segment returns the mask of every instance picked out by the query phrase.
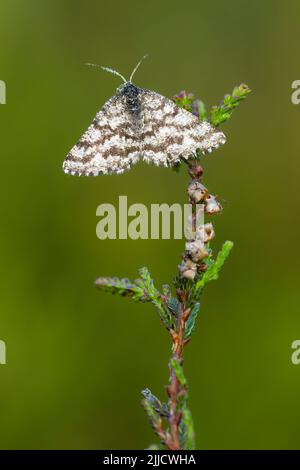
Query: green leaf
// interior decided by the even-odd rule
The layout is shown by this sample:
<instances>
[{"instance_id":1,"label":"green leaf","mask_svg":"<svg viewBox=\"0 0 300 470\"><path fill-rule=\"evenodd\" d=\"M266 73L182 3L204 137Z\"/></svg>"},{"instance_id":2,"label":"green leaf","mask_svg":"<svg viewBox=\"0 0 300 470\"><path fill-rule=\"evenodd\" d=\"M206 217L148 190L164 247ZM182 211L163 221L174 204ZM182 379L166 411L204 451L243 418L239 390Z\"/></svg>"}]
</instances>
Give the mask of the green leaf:
<instances>
[{"instance_id":1,"label":"green leaf","mask_svg":"<svg viewBox=\"0 0 300 470\"><path fill-rule=\"evenodd\" d=\"M162 292L165 298L168 299L171 297L171 290L169 285L167 284L166 284L162 286Z\"/></svg>"},{"instance_id":2,"label":"green leaf","mask_svg":"<svg viewBox=\"0 0 300 470\"><path fill-rule=\"evenodd\" d=\"M161 407L162 407L161 403L157 397L152 393L150 389L147 388L143 390L141 392L145 400L146 399L148 401L155 410L156 412L160 413Z\"/></svg>"},{"instance_id":3,"label":"green leaf","mask_svg":"<svg viewBox=\"0 0 300 470\"><path fill-rule=\"evenodd\" d=\"M225 95L223 101L217 106L213 106L210 113L210 121L214 127L218 127L222 123L226 121L231 117L232 113L237 106L248 96L251 91L249 87L245 84L240 84L242 85L237 86L233 89L232 93Z\"/></svg>"},{"instance_id":4,"label":"green leaf","mask_svg":"<svg viewBox=\"0 0 300 470\"><path fill-rule=\"evenodd\" d=\"M183 413L179 429L180 446L181 444L182 449L187 450L194 450L195 448L195 436L193 423L192 416L190 410L186 407L185 408L184 406Z\"/></svg>"},{"instance_id":5,"label":"green leaf","mask_svg":"<svg viewBox=\"0 0 300 470\"><path fill-rule=\"evenodd\" d=\"M114 294L116 293L121 296L132 298L133 300L140 301L144 302L148 300L143 289L139 286L132 282L126 278L121 279L117 277L99 277L95 282L96 287L100 290Z\"/></svg>"},{"instance_id":6,"label":"green leaf","mask_svg":"<svg viewBox=\"0 0 300 470\"><path fill-rule=\"evenodd\" d=\"M148 269L144 267L139 270L139 274L142 277L134 282L143 288L148 301L150 301L158 310L161 320L168 330L173 327L173 320L169 312L165 306L162 296L158 290L154 286L154 284Z\"/></svg>"},{"instance_id":7,"label":"green leaf","mask_svg":"<svg viewBox=\"0 0 300 470\"><path fill-rule=\"evenodd\" d=\"M209 282L213 280L217 280L221 269L223 265L228 257L233 247L233 242L229 241L226 241L217 256L216 260L208 266L206 271L202 275L201 279L196 282L195 289L197 291L203 287Z\"/></svg>"},{"instance_id":8,"label":"green leaf","mask_svg":"<svg viewBox=\"0 0 300 470\"><path fill-rule=\"evenodd\" d=\"M161 404L160 402L155 395L153 395L151 391L147 388L148 389L145 389L141 392L143 396L142 402L142 406L143 406L148 416L150 422L154 429L161 423L161 418L160 414L161 410Z\"/></svg>"},{"instance_id":9,"label":"green leaf","mask_svg":"<svg viewBox=\"0 0 300 470\"><path fill-rule=\"evenodd\" d=\"M207 114L206 107L203 101L199 100L198 101L198 112L200 120L207 120Z\"/></svg>"},{"instance_id":10,"label":"green leaf","mask_svg":"<svg viewBox=\"0 0 300 470\"><path fill-rule=\"evenodd\" d=\"M248 96L251 91L249 87L245 84L241 84L238 86L234 87L232 93L225 95L221 103L217 106L212 106L209 117L204 104L201 100L196 99L192 93L188 93L184 91L173 97L173 99L177 106L181 107L198 116L200 120L210 120L213 126L217 127L230 118L235 108Z\"/></svg>"},{"instance_id":11,"label":"green leaf","mask_svg":"<svg viewBox=\"0 0 300 470\"><path fill-rule=\"evenodd\" d=\"M193 110L193 104L195 100L195 98L193 94L192 93L188 93L185 91L181 91L181 92L174 96L173 99L176 105L185 109L190 112L194 111Z\"/></svg>"},{"instance_id":12,"label":"green leaf","mask_svg":"<svg viewBox=\"0 0 300 470\"><path fill-rule=\"evenodd\" d=\"M174 357L170 359L170 363L171 367L175 374L181 386L181 387L185 387L187 383L184 374L183 369L177 358L176 360Z\"/></svg>"},{"instance_id":13,"label":"green leaf","mask_svg":"<svg viewBox=\"0 0 300 470\"><path fill-rule=\"evenodd\" d=\"M148 269L144 267L139 270L140 277L133 282L125 278L121 279L116 277L100 277L95 282L96 287L100 290L107 292L115 293L122 296L131 298L136 301L147 302L151 302L157 309L161 319L166 328L169 329L173 327L173 321L172 316L169 311L163 300L163 297L155 287Z\"/></svg>"},{"instance_id":14,"label":"green leaf","mask_svg":"<svg viewBox=\"0 0 300 470\"><path fill-rule=\"evenodd\" d=\"M200 303L196 303L193 307L191 312L186 323L185 328L184 335L184 339L186 339L190 338L191 335L194 330L196 322L196 320L200 307Z\"/></svg>"},{"instance_id":15,"label":"green leaf","mask_svg":"<svg viewBox=\"0 0 300 470\"><path fill-rule=\"evenodd\" d=\"M177 318L179 314L180 306L179 302L178 301L175 297L171 297L168 302L167 305L172 314Z\"/></svg>"}]
</instances>

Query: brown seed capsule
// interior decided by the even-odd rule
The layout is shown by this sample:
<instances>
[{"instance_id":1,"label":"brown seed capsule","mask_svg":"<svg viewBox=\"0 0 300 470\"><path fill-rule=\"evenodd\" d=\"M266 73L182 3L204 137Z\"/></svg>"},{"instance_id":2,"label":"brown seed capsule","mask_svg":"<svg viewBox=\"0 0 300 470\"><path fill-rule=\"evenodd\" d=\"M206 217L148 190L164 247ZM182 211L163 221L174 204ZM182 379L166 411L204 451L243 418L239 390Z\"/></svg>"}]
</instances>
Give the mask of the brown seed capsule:
<instances>
[{"instance_id":1,"label":"brown seed capsule","mask_svg":"<svg viewBox=\"0 0 300 470\"><path fill-rule=\"evenodd\" d=\"M196 271L194 270L187 270L182 273L182 277L183 277L189 280L193 280L194 279L196 275Z\"/></svg>"},{"instance_id":2,"label":"brown seed capsule","mask_svg":"<svg viewBox=\"0 0 300 470\"><path fill-rule=\"evenodd\" d=\"M196 240L192 242L187 242L185 246L186 251L191 257L194 262L198 262L202 260L208 256L209 254L203 241L199 240Z\"/></svg>"},{"instance_id":3,"label":"brown seed capsule","mask_svg":"<svg viewBox=\"0 0 300 470\"><path fill-rule=\"evenodd\" d=\"M210 195L208 195L205 201L205 213L211 215L219 213L222 211L222 207L218 201L217 202L216 196Z\"/></svg>"},{"instance_id":4,"label":"brown seed capsule","mask_svg":"<svg viewBox=\"0 0 300 470\"><path fill-rule=\"evenodd\" d=\"M189 184L188 189L188 193L190 200L194 203L198 203L204 200L208 194L208 190L207 189L204 185L197 181L193 181Z\"/></svg>"},{"instance_id":5,"label":"brown seed capsule","mask_svg":"<svg viewBox=\"0 0 300 470\"><path fill-rule=\"evenodd\" d=\"M206 243L214 238L215 234L212 223L208 223L197 227L196 232L196 239L199 240L200 240L204 243Z\"/></svg>"},{"instance_id":6,"label":"brown seed capsule","mask_svg":"<svg viewBox=\"0 0 300 470\"><path fill-rule=\"evenodd\" d=\"M192 280L194 279L197 273L197 265L190 260L191 259L187 259L183 261L180 266L179 269L181 276L187 279Z\"/></svg>"}]
</instances>

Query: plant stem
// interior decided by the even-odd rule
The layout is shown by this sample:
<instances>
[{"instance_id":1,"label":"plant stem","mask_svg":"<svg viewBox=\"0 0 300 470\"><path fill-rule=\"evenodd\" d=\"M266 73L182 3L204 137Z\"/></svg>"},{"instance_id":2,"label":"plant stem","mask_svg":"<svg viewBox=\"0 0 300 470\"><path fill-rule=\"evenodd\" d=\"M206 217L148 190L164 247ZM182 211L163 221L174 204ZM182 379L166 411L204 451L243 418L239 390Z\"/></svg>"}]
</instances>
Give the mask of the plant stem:
<instances>
[{"instance_id":1,"label":"plant stem","mask_svg":"<svg viewBox=\"0 0 300 470\"><path fill-rule=\"evenodd\" d=\"M180 383L172 367L170 367L170 384L167 389L169 397L169 407L170 411L169 420L170 435L169 439L166 443L168 448L171 450L180 450L179 437L179 427L182 416L182 411L179 407L179 394L186 395L186 389L181 388ZM183 363L183 354L184 344L183 334L187 317L184 310L184 304L181 304L180 313L178 320L178 333L173 332L172 339L173 339L172 350L172 358L176 360L182 367Z\"/></svg>"},{"instance_id":2,"label":"plant stem","mask_svg":"<svg viewBox=\"0 0 300 470\"><path fill-rule=\"evenodd\" d=\"M170 412L168 421L169 423L169 433L165 441L167 448L171 450L180 450L179 432L179 428L183 414L183 410L180 404L184 404L186 402L187 394L187 387L181 384L173 368L170 365L170 374L169 385L167 388L169 399L169 408ZM188 342L184 337L185 326L190 314L191 309L188 305L188 289L182 289L177 288L177 298L180 303L179 312L176 324L176 331L172 330L170 331L172 339L172 358L183 367L183 359L184 347ZM189 174L193 180L199 181L203 173L202 167L197 162L189 163ZM195 234L196 231L196 214L197 204L190 198L190 202L192 205L192 229Z\"/></svg>"}]
</instances>

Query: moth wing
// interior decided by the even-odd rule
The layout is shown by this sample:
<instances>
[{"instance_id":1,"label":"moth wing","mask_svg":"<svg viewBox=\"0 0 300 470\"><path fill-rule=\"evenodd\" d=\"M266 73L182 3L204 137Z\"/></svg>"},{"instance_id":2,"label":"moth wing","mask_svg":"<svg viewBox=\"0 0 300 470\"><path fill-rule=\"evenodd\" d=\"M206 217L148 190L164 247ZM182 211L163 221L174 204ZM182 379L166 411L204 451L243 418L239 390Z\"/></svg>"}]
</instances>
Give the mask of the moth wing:
<instances>
[{"instance_id":1,"label":"moth wing","mask_svg":"<svg viewBox=\"0 0 300 470\"><path fill-rule=\"evenodd\" d=\"M63 168L64 172L72 175L83 176L96 176L102 174L113 174L122 173L131 168L133 164L137 162L141 153L140 150L139 138L136 134L131 117L126 107L124 96L117 95L108 100L97 114L92 123L77 143L68 154L63 164Z\"/></svg>"},{"instance_id":2,"label":"moth wing","mask_svg":"<svg viewBox=\"0 0 300 470\"><path fill-rule=\"evenodd\" d=\"M149 90L143 90L141 97L141 104L143 120L142 142L141 147L143 158L146 162L161 166L165 166L174 165L180 158L187 159L199 149L203 153L208 153L217 148L226 141L225 135L220 131L216 129L207 121L201 121L191 113L175 105L175 103L159 94Z\"/></svg>"}]
</instances>

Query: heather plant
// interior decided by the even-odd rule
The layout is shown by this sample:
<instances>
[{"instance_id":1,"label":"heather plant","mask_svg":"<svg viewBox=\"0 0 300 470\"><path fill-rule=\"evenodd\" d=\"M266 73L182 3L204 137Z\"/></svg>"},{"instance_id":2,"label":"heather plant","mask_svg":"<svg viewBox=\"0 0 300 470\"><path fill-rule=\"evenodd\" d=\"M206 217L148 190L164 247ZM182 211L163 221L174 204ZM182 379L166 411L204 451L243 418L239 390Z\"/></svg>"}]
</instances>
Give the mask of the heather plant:
<instances>
[{"instance_id":1,"label":"heather plant","mask_svg":"<svg viewBox=\"0 0 300 470\"><path fill-rule=\"evenodd\" d=\"M188 200L192 207L192 227L191 236L187 238L178 271L173 280L173 286L164 285L160 291L155 287L154 282L147 268L143 267L139 271L139 277L134 281L112 277L101 277L96 280L96 285L98 289L120 295L141 303L150 302L156 309L162 323L170 335L171 341L171 356L169 362L169 383L166 388L167 392L167 401L161 401L146 387L142 392L142 404L148 416L149 421L160 442L148 448L153 449L186 450L195 449L195 434L191 411L188 406L188 386L183 367L184 349L191 340L196 324L200 309L200 301L204 288L210 281L218 279L221 268L229 255L234 243L226 241L217 255L213 253L211 242L215 235L213 224L208 222L199 226L196 222L197 207L202 206L206 217L210 217L221 212L222 208L216 196L211 194L202 182L203 170L201 164L201 154L197 153L187 160L183 160L175 168L185 166L191 179L187 187ZM230 118L234 110L248 95L251 91L246 84L235 87L231 94L227 94L219 105L212 107L208 112L204 103L192 94L182 91L172 99L176 104L197 116L202 120L207 120L215 127L219 126Z\"/></svg>"}]
</instances>

